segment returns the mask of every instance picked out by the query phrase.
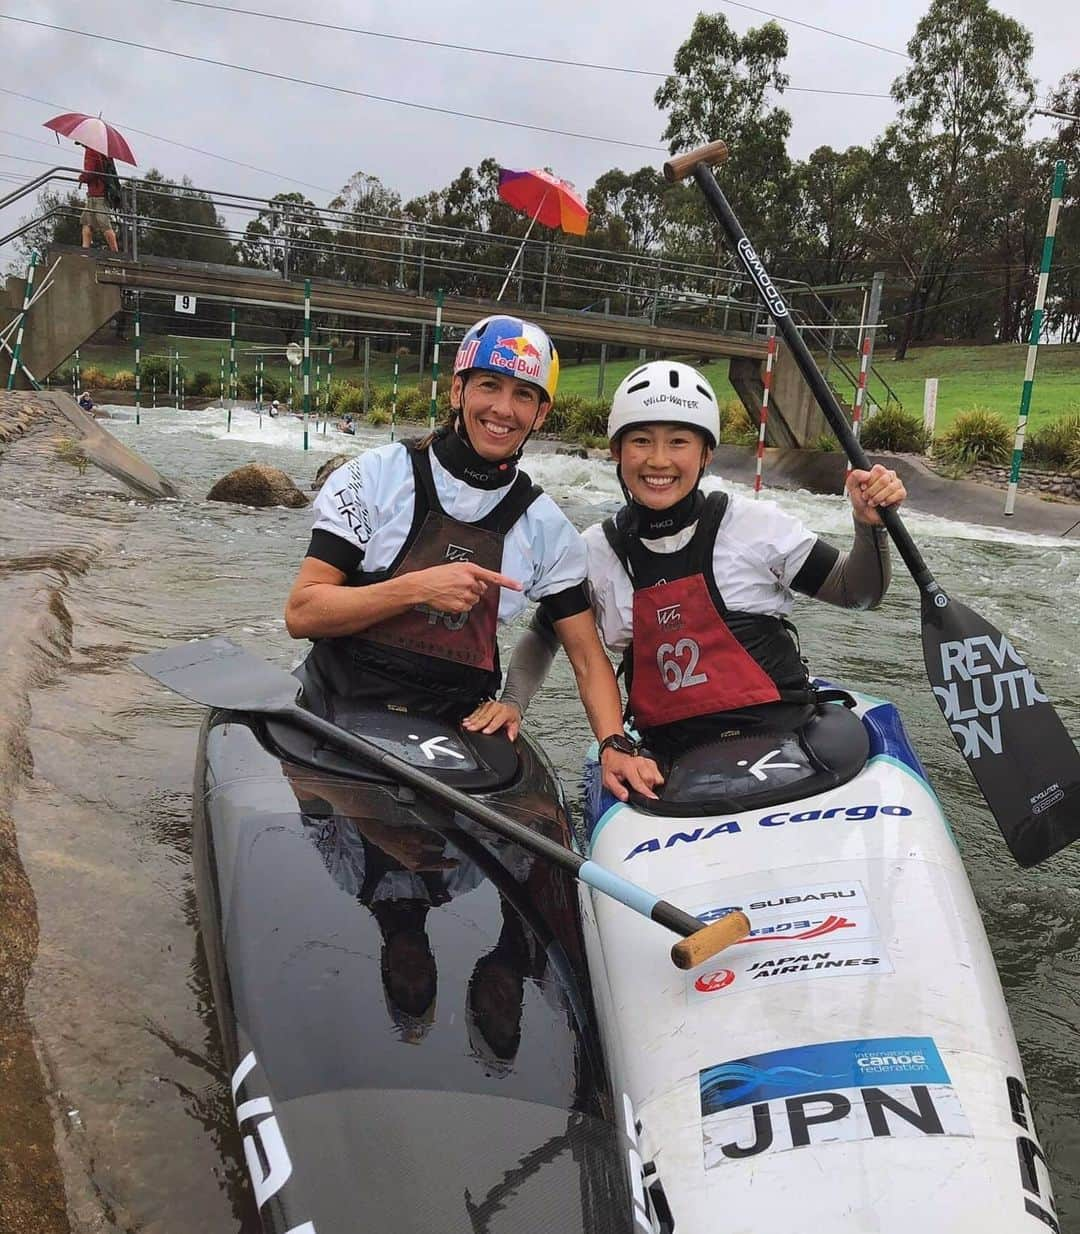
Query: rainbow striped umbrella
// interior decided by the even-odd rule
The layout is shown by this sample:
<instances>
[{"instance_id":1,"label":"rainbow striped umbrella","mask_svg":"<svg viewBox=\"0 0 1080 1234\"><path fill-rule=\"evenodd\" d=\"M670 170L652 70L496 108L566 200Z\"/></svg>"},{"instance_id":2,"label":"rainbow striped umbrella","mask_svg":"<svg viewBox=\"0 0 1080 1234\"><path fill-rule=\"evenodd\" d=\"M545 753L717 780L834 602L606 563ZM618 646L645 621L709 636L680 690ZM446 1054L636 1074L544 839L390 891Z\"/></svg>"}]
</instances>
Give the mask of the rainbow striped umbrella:
<instances>
[{"instance_id":1,"label":"rainbow striped umbrella","mask_svg":"<svg viewBox=\"0 0 1080 1234\"><path fill-rule=\"evenodd\" d=\"M499 169L498 195L514 208L530 216L533 223L538 221L545 226L563 230L569 234L582 235L586 233L589 211L570 183L541 169L519 171L508 169Z\"/></svg>"}]
</instances>

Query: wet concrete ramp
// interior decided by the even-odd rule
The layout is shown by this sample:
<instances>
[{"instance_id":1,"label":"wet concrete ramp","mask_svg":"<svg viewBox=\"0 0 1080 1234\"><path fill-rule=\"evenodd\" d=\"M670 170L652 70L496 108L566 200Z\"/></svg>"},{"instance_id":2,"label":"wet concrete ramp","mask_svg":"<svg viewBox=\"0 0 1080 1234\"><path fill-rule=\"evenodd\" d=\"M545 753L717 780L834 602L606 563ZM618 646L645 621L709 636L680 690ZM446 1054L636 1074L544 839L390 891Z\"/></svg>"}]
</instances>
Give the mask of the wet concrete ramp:
<instances>
[{"instance_id":1,"label":"wet concrete ramp","mask_svg":"<svg viewBox=\"0 0 1080 1234\"><path fill-rule=\"evenodd\" d=\"M74 442L83 457L125 484L142 498L159 499L180 496L179 488L133 451L118 441L92 417L83 412L71 396L58 391L44 392L5 391L0 394L0 449L4 442L32 431L50 428Z\"/></svg>"}]
</instances>

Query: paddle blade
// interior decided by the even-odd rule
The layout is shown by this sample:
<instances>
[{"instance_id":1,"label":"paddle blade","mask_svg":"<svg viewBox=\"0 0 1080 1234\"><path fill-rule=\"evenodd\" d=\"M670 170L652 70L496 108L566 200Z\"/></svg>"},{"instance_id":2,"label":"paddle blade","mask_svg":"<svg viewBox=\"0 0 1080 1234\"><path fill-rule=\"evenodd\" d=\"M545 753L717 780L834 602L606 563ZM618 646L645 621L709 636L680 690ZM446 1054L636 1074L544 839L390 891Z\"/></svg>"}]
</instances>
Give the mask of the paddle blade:
<instances>
[{"instance_id":1,"label":"paddle blade","mask_svg":"<svg viewBox=\"0 0 1080 1234\"><path fill-rule=\"evenodd\" d=\"M132 662L135 667L182 696L207 706L239 711L287 712L294 704L300 683L290 673L269 663L222 637L214 637L135 657Z\"/></svg>"},{"instance_id":2,"label":"paddle blade","mask_svg":"<svg viewBox=\"0 0 1080 1234\"><path fill-rule=\"evenodd\" d=\"M1080 753L1036 679L1006 636L970 609L938 592L934 601L923 595L922 638L927 672L940 708L1016 860L1024 867L1038 864L1080 837Z\"/></svg>"}]
</instances>

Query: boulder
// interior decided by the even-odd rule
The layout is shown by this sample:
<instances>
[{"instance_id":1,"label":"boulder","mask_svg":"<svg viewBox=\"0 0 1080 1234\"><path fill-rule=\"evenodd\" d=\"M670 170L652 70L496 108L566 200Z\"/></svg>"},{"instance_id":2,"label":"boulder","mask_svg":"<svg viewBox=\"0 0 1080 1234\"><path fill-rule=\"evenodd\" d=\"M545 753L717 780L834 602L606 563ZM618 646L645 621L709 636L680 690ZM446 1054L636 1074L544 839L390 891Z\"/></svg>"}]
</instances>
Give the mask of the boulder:
<instances>
[{"instance_id":1,"label":"boulder","mask_svg":"<svg viewBox=\"0 0 1080 1234\"><path fill-rule=\"evenodd\" d=\"M326 480L332 472L348 461L351 456L339 452L321 464L316 473L312 488L317 491L321 489Z\"/></svg>"},{"instance_id":2,"label":"boulder","mask_svg":"<svg viewBox=\"0 0 1080 1234\"><path fill-rule=\"evenodd\" d=\"M584 446L566 445L559 445L554 452L558 455L570 456L586 460L589 456L589 452Z\"/></svg>"},{"instance_id":3,"label":"boulder","mask_svg":"<svg viewBox=\"0 0 1080 1234\"><path fill-rule=\"evenodd\" d=\"M291 508L307 507L308 499L283 471L265 464L251 463L236 469L217 481L207 495L207 500L235 503L253 507L266 507L283 506Z\"/></svg>"}]
</instances>

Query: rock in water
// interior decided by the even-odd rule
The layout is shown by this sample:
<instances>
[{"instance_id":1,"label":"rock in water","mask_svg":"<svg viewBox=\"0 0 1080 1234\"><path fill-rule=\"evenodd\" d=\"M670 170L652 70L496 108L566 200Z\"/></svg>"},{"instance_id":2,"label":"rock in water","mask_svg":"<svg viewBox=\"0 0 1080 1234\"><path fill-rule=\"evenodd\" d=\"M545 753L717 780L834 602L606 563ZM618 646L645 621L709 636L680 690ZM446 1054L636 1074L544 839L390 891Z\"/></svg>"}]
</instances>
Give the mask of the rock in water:
<instances>
[{"instance_id":1,"label":"rock in water","mask_svg":"<svg viewBox=\"0 0 1080 1234\"><path fill-rule=\"evenodd\" d=\"M308 499L285 473L279 469L265 464L251 463L236 469L217 481L207 495L207 500L235 503L253 507L266 507L283 506L291 508L307 507Z\"/></svg>"},{"instance_id":2,"label":"rock in water","mask_svg":"<svg viewBox=\"0 0 1080 1234\"><path fill-rule=\"evenodd\" d=\"M343 453L339 453L322 463L318 469L312 486L314 490L320 490L331 473L349 460L351 456Z\"/></svg>"}]
</instances>

